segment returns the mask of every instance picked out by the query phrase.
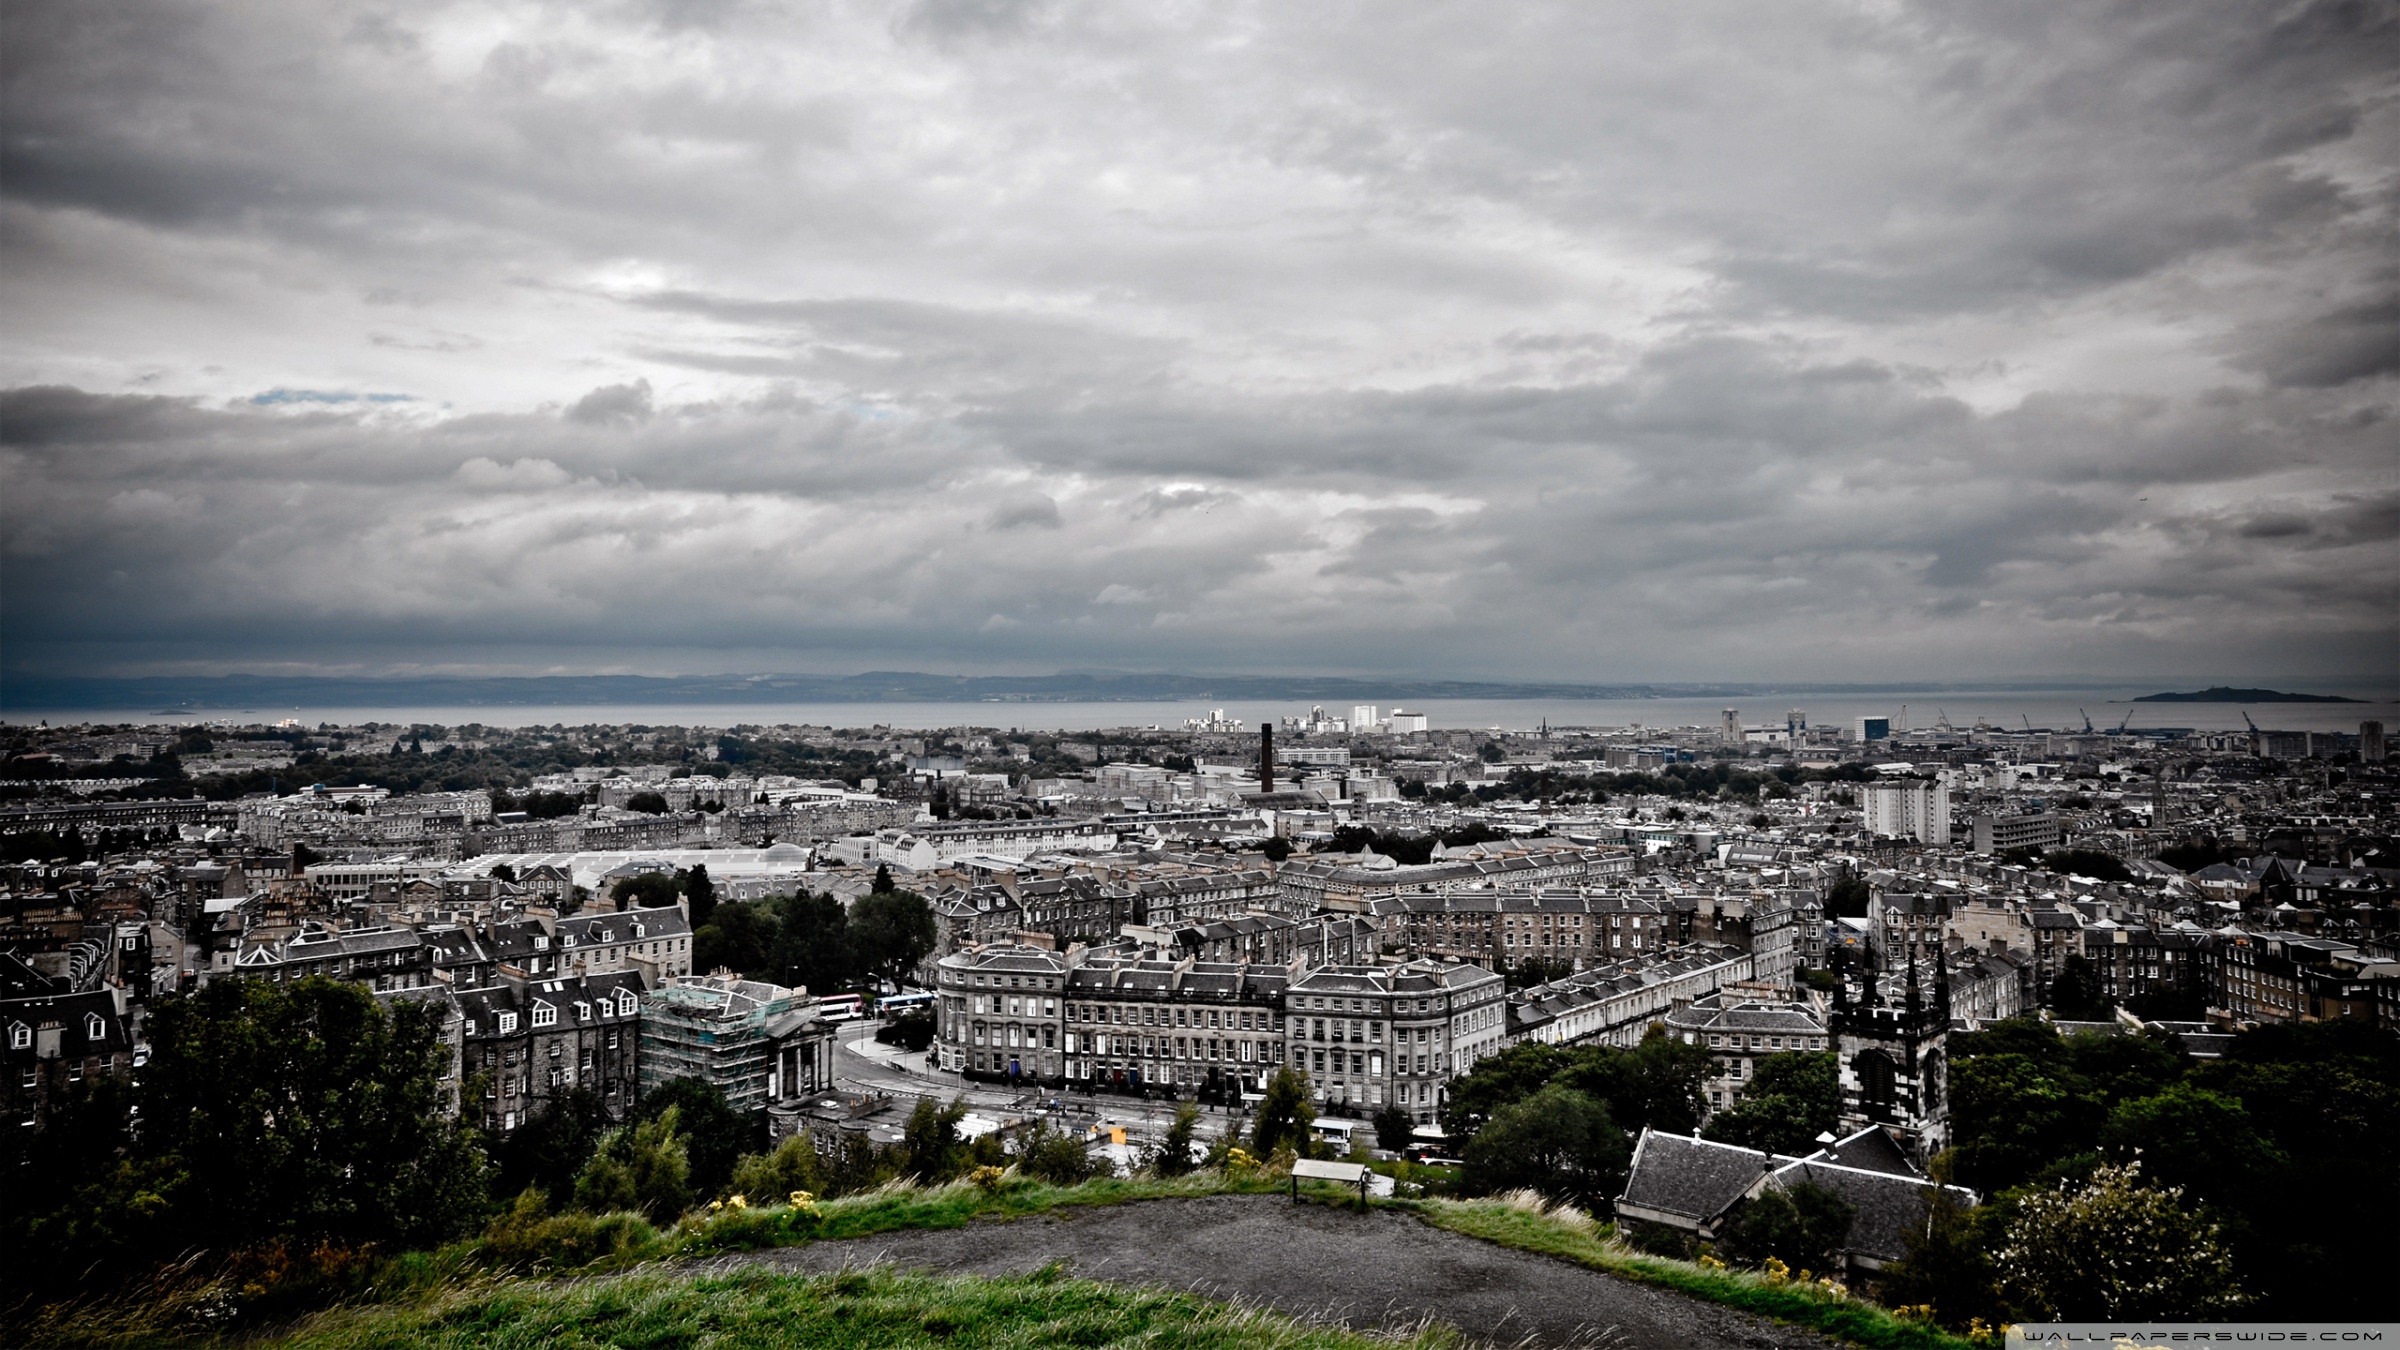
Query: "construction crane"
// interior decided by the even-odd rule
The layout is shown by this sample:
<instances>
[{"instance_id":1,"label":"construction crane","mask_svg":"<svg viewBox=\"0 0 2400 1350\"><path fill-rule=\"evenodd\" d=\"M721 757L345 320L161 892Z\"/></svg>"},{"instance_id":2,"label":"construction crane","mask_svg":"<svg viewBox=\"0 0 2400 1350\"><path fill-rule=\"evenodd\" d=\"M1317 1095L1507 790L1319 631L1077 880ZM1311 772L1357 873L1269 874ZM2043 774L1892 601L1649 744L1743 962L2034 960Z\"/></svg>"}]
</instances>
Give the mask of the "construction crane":
<instances>
[{"instance_id":1,"label":"construction crane","mask_svg":"<svg viewBox=\"0 0 2400 1350\"><path fill-rule=\"evenodd\" d=\"M1937 706L1937 730L1943 733L1954 733L1955 729L1946 714L1946 710Z\"/></svg>"},{"instance_id":2,"label":"construction crane","mask_svg":"<svg viewBox=\"0 0 2400 1350\"><path fill-rule=\"evenodd\" d=\"M2087 712L2079 707L2078 712L2083 716L2083 732L2087 735L2094 734L2095 729Z\"/></svg>"},{"instance_id":3,"label":"construction crane","mask_svg":"<svg viewBox=\"0 0 2400 1350\"><path fill-rule=\"evenodd\" d=\"M2131 718L2135 710L2129 709L2125 717L2113 734L2117 736L2122 736L2126 734Z\"/></svg>"},{"instance_id":4,"label":"construction crane","mask_svg":"<svg viewBox=\"0 0 2400 1350\"><path fill-rule=\"evenodd\" d=\"M2020 717L2024 724L2025 730L2029 735L2033 730L2030 725L2029 716L2021 712Z\"/></svg>"},{"instance_id":5,"label":"construction crane","mask_svg":"<svg viewBox=\"0 0 2400 1350\"><path fill-rule=\"evenodd\" d=\"M2252 735L2260 734L2260 730L2245 709L2240 711Z\"/></svg>"}]
</instances>

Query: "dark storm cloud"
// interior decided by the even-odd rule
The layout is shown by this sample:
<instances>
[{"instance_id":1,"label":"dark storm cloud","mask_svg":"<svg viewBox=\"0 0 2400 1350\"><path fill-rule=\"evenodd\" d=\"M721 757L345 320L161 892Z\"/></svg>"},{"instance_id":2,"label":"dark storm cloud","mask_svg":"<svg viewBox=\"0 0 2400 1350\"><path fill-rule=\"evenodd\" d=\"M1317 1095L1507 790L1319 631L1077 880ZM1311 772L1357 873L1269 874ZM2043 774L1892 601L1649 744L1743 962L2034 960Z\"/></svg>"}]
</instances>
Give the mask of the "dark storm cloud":
<instances>
[{"instance_id":1,"label":"dark storm cloud","mask_svg":"<svg viewBox=\"0 0 2400 1350\"><path fill-rule=\"evenodd\" d=\"M2389 489L2400 275L2400 5L1810 6L1232 6L1187 10L943 0L859 13L751 0L650 0L585 7L31 3L8 10L0 243L18 322L0 357L0 614L12 668L598 664L663 669L1097 663L1604 677L1840 678L2125 671L2389 673L2400 501Z\"/></svg>"}]
</instances>

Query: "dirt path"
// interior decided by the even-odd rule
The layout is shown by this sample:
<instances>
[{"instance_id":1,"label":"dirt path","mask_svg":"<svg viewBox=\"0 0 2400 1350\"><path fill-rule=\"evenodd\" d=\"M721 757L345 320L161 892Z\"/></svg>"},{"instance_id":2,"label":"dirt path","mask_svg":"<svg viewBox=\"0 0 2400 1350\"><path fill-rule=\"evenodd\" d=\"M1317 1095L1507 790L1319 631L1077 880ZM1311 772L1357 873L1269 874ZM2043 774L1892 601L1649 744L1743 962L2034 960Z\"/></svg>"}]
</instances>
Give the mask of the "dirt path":
<instances>
[{"instance_id":1,"label":"dirt path","mask_svg":"<svg viewBox=\"0 0 2400 1350\"><path fill-rule=\"evenodd\" d=\"M1135 1203L941 1231L916 1230L732 1256L710 1266L758 1265L809 1272L881 1264L958 1274L1017 1275L1059 1260L1081 1277L1163 1287L1269 1305L1287 1314L1364 1329L1436 1318L1496 1346L1607 1346L1614 1350L1683 1350L1688 1347L1827 1347L1826 1341L1753 1316L1539 1255L1520 1252L1436 1229L1402 1213L1335 1210L1262 1195Z\"/></svg>"}]
</instances>

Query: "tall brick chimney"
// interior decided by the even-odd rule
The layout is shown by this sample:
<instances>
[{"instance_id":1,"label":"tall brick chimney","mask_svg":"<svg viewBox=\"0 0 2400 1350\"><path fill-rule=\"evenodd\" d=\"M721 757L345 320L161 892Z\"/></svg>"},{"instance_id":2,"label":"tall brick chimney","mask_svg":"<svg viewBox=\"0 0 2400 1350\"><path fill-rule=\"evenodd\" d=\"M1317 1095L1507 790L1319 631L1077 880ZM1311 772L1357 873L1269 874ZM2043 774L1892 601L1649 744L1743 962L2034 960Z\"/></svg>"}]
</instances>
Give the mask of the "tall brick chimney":
<instances>
[{"instance_id":1,"label":"tall brick chimney","mask_svg":"<svg viewBox=\"0 0 2400 1350\"><path fill-rule=\"evenodd\" d=\"M1272 722L1262 719L1261 730L1260 766L1261 791L1270 793L1276 791Z\"/></svg>"}]
</instances>

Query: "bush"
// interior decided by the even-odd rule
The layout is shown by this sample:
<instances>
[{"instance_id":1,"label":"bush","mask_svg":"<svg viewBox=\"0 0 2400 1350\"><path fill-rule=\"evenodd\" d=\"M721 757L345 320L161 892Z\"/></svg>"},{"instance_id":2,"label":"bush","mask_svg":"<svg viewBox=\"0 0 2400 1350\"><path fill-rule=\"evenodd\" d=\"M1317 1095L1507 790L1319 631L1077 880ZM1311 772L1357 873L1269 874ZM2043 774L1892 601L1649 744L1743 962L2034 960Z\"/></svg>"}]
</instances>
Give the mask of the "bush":
<instances>
[{"instance_id":1,"label":"bush","mask_svg":"<svg viewBox=\"0 0 2400 1350\"><path fill-rule=\"evenodd\" d=\"M683 1140L676 1130L680 1112L671 1106L658 1119L612 1130L575 1182L576 1204L587 1213L604 1214L621 1210L638 1210L660 1225L670 1223L690 1204L689 1168Z\"/></svg>"},{"instance_id":2,"label":"bush","mask_svg":"<svg viewBox=\"0 0 2400 1350\"><path fill-rule=\"evenodd\" d=\"M736 1161L728 1187L732 1193L756 1197L785 1196L797 1191L815 1195L831 1193L812 1136L804 1132L786 1137L772 1152L748 1154Z\"/></svg>"},{"instance_id":3,"label":"bush","mask_svg":"<svg viewBox=\"0 0 2400 1350\"><path fill-rule=\"evenodd\" d=\"M1574 1203L1604 1202L1622 1181L1631 1152L1623 1131L1611 1120L1607 1108L1588 1094L1553 1085L1526 1099L1501 1108L1466 1147L1461 1185L1468 1193L1485 1194L1522 1188Z\"/></svg>"},{"instance_id":4,"label":"bush","mask_svg":"<svg viewBox=\"0 0 2400 1350\"><path fill-rule=\"evenodd\" d=\"M2248 1301L2235 1282L2230 1255L2220 1239L2218 1225L2184 1203L2180 1188L2151 1189L2142 1185L2139 1162L2100 1167L2085 1184L2068 1183L2024 1196L1998 1258L2005 1290L2046 1320L2159 1319L2206 1320L2227 1314Z\"/></svg>"},{"instance_id":5,"label":"bush","mask_svg":"<svg viewBox=\"0 0 2400 1350\"><path fill-rule=\"evenodd\" d=\"M631 1212L550 1214L542 1190L529 1186L486 1231L480 1252L495 1266L510 1270L571 1269L608 1259L631 1260L651 1255L661 1247L659 1232L640 1215Z\"/></svg>"}]
</instances>

